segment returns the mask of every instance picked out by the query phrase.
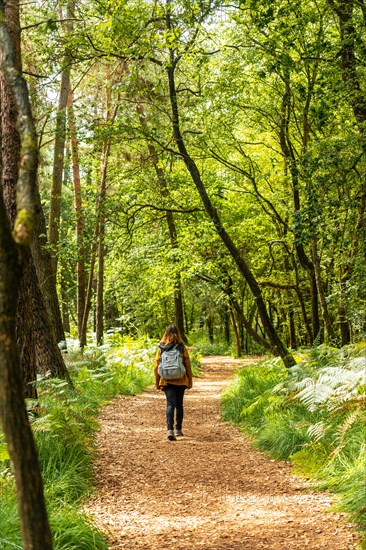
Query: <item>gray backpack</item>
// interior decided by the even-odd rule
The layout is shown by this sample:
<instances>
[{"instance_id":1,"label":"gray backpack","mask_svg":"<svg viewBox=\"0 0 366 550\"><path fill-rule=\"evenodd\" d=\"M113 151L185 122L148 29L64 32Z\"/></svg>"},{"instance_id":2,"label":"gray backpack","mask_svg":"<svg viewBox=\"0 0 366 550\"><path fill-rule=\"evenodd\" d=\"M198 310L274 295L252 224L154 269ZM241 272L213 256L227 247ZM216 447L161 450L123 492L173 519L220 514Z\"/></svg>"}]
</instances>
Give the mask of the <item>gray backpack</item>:
<instances>
[{"instance_id":1,"label":"gray backpack","mask_svg":"<svg viewBox=\"0 0 366 550\"><path fill-rule=\"evenodd\" d=\"M160 377L166 380L176 380L182 378L186 373L185 366L184 368L182 355L178 349L178 344L175 347L169 350L162 350L160 362L158 368L158 373Z\"/></svg>"}]
</instances>

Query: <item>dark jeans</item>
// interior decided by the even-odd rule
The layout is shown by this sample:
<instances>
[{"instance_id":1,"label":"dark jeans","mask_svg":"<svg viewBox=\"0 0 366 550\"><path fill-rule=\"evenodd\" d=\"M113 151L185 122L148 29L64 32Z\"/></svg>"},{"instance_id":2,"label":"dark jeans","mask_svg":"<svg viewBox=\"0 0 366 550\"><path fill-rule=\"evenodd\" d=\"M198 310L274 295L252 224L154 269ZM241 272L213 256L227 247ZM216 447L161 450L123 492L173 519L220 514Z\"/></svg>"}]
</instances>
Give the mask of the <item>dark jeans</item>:
<instances>
[{"instance_id":1,"label":"dark jeans","mask_svg":"<svg viewBox=\"0 0 366 550\"><path fill-rule=\"evenodd\" d=\"M166 415L167 421L167 430L173 430L174 424L174 411L176 411L176 422L175 426L178 430L182 429L182 423L184 414L183 405L184 391L185 393L186 386L181 386L172 384L168 384L164 389L167 401Z\"/></svg>"}]
</instances>

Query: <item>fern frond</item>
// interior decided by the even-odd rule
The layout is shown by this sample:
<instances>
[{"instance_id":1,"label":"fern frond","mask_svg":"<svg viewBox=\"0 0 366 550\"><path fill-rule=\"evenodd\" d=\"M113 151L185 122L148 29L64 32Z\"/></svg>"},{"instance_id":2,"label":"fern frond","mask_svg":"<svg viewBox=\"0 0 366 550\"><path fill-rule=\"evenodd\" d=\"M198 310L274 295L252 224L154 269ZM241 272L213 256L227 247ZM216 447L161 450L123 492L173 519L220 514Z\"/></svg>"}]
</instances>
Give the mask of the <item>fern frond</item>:
<instances>
[{"instance_id":1,"label":"fern frond","mask_svg":"<svg viewBox=\"0 0 366 550\"><path fill-rule=\"evenodd\" d=\"M330 427L324 423L326 422L321 421L308 427L307 434L315 441L319 441L326 433L329 428Z\"/></svg>"},{"instance_id":2,"label":"fern frond","mask_svg":"<svg viewBox=\"0 0 366 550\"><path fill-rule=\"evenodd\" d=\"M341 442L343 440L347 432L351 429L354 424L360 417L361 416L365 414L365 412L360 408L357 409L352 411L346 417L343 421L342 423L336 431L339 434Z\"/></svg>"},{"instance_id":3,"label":"fern frond","mask_svg":"<svg viewBox=\"0 0 366 550\"><path fill-rule=\"evenodd\" d=\"M313 383L308 385L294 397L297 398L307 406L310 411L316 411L317 407L326 401L332 393L332 389L329 385L315 381L311 381Z\"/></svg>"}]
</instances>

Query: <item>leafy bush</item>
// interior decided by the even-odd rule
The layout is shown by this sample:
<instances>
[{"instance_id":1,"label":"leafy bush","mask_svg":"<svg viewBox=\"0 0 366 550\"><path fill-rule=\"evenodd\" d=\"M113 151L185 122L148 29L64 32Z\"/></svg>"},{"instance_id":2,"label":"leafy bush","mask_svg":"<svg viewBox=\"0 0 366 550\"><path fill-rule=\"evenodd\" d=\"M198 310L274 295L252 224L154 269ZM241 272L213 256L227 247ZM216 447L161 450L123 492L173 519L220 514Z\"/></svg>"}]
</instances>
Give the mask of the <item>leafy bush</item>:
<instances>
[{"instance_id":1,"label":"leafy bush","mask_svg":"<svg viewBox=\"0 0 366 550\"><path fill-rule=\"evenodd\" d=\"M125 339L118 349L108 343L100 347L89 347L82 354L77 348L76 342L70 341L68 345L67 363L74 385L73 389L63 380L52 379L47 376L41 377L37 380L38 401L28 401L28 411L38 449L55 550L70 550L74 549L101 550L106 547L102 535L97 532L88 518L79 511L79 505L90 493L93 479L92 470L92 460L95 447L94 437L98 424L95 418L100 408L106 401L119 394L136 394L153 381L152 364L155 347L149 342L135 342ZM0 549L22 549L13 477L2 434L0 434Z\"/></svg>"},{"instance_id":2,"label":"leafy bush","mask_svg":"<svg viewBox=\"0 0 366 550\"><path fill-rule=\"evenodd\" d=\"M331 489L339 494L338 507L350 514L352 520L357 521L366 531L366 447L365 432L366 410L366 357L366 345L356 344L340 350L323 345L302 353L297 364L287 371L274 359L261 364L242 369L227 390L222 401L223 418L238 424L252 436L254 443L277 458L289 459L294 463L296 472L313 476L318 482L320 487Z\"/></svg>"}]
</instances>

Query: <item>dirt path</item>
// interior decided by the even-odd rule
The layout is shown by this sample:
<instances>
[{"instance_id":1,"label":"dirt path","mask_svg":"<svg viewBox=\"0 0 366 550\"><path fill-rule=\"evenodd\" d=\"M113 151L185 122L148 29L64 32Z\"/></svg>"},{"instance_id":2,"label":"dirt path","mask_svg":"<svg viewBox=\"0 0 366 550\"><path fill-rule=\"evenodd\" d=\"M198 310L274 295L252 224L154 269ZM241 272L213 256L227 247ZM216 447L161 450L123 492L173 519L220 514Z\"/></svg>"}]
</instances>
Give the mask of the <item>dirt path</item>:
<instances>
[{"instance_id":1,"label":"dirt path","mask_svg":"<svg viewBox=\"0 0 366 550\"><path fill-rule=\"evenodd\" d=\"M219 409L220 395L236 367L245 362L221 357L203 359L204 375L195 381L193 389L186 393L185 408L184 437L175 442L166 441L165 420L165 395L151 388L139 396L118 398L103 410L100 419L102 428L98 435L98 453L95 467L97 480L96 495L85 509L95 517L97 525L108 532L111 549L164 549L181 550L199 548L207 550L288 550L311 549L346 550L355 548L355 536L340 515L329 511L330 499L326 494L313 494L302 479L291 475L291 467L286 463L273 461L251 447L239 431L220 420Z\"/></svg>"}]
</instances>

